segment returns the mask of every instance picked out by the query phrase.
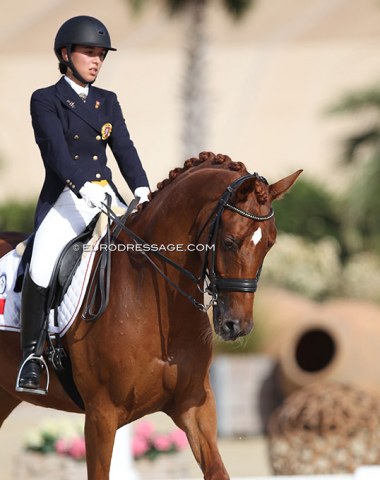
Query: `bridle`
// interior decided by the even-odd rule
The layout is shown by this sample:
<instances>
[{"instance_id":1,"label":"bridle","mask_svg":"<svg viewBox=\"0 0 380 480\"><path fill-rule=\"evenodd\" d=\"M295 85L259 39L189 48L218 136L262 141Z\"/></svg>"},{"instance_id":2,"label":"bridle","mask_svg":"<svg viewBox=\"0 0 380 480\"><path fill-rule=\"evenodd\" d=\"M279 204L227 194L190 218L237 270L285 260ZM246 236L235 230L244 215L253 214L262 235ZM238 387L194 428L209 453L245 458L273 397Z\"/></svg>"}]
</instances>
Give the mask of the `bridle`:
<instances>
[{"instance_id":1,"label":"bridle","mask_svg":"<svg viewBox=\"0 0 380 480\"><path fill-rule=\"evenodd\" d=\"M210 225L206 251L200 276L195 276L192 272L178 264L158 251L154 250L151 253L176 269L190 279L198 288L203 293L208 293L211 297L211 301L207 305L199 302L185 291L168 277L164 272L153 260L148 254L149 248L140 250L140 252L160 275L175 289L201 311L206 312L212 306L216 306L218 302L219 291L228 291L248 293L252 293L256 291L262 267L261 264L254 278L231 278L219 276L216 271L216 244L219 232L221 219L224 210L228 209L240 215L255 221L262 222L266 221L275 216L272 207L267 215L257 215L238 208L228 203L236 190L246 179L253 178L268 184L265 178L255 173L240 177L230 184L226 189L220 198L216 206L210 214L201 230L201 234L206 228L208 224ZM128 208L127 214L120 218L114 213L108 205L103 204L105 212L115 223L119 233L122 229L136 244L148 246L152 246L133 232L125 224L126 216L132 208ZM209 252L212 253L209 259Z\"/></svg>"},{"instance_id":2,"label":"bridle","mask_svg":"<svg viewBox=\"0 0 380 480\"><path fill-rule=\"evenodd\" d=\"M212 251L208 269L207 268L207 258L205 259L204 276L209 278L209 282L207 290L215 301L217 300L219 291L229 291L237 292L252 293L257 290L257 286L261 272L262 267L261 265L254 278L236 278L220 277L216 271L216 243L220 227L220 223L222 215L225 209L228 209L252 220L262 222L270 219L275 215L272 207L267 215L257 215L238 208L230 204L229 201L236 190L244 181L250 178L255 178L260 180L267 184L266 179L256 173L240 177L227 187L220 199L214 212L214 219L211 225L208 243L212 248L206 252Z\"/></svg>"}]
</instances>

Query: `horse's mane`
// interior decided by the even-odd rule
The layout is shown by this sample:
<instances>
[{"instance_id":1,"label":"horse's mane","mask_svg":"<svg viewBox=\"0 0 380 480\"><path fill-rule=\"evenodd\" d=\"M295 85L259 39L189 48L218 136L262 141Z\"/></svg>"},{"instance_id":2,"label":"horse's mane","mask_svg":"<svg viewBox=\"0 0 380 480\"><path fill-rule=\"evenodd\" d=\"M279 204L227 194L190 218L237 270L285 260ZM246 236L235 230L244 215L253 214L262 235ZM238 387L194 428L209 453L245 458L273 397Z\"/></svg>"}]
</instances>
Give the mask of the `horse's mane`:
<instances>
[{"instance_id":1,"label":"horse's mane","mask_svg":"<svg viewBox=\"0 0 380 480\"><path fill-rule=\"evenodd\" d=\"M177 167L170 171L167 178L157 184L157 190L151 193L151 199L155 196L163 189L172 182L180 175L184 172L197 168L218 168L233 171L242 172L242 175L246 174L247 170L245 166L242 162L233 162L229 156L221 154L215 154L211 152L201 152L198 157L193 157L185 161L183 167Z\"/></svg>"}]
</instances>

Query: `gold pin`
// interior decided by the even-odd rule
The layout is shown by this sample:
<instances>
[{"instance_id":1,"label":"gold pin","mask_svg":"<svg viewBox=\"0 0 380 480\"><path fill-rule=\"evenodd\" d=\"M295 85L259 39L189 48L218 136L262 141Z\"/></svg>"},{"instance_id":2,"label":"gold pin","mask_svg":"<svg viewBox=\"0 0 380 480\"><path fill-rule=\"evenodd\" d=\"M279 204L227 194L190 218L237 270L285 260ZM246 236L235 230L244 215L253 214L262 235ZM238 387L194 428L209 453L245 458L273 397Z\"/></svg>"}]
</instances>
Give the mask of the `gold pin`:
<instances>
[{"instance_id":1,"label":"gold pin","mask_svg":"<svg viewBox=\"0 0 380 480\"><path fill-rule=\"evenodd\" d=\"M105 123L101 128L101 132L102 140L106 140L110 137L112 130L112 124L110 123Z\"/></svg>"},{"instance_id":2,"label":"gold pin","mask_svg":"<svg viewBox=\"0 0 380 480\"><path fill-rule=\"evenodd\" d=\"M70 107L74 109L75 107L75 102L68 99L67 98L66 102Z\"/></svg>"},{"instance_id":3,"label":"gold pin","mask_svg":"<svg viewBox=\"0 0 380 480\"><path fill-rule=\"evenodd\" d=\"M98 109L100 106L100 102L97 100L96 99L95 105L95 109Z\"/></svg>"}]
</instances>

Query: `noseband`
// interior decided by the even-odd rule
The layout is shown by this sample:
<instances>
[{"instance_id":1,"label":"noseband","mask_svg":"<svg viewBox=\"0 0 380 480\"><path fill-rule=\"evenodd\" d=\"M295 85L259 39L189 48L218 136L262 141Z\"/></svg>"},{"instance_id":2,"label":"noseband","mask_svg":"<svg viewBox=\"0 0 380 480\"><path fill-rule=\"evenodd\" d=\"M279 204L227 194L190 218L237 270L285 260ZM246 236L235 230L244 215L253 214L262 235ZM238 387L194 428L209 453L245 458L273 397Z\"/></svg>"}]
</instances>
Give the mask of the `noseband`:
<instances>
[{"instance_id":1,"label":"noseband","mask_svg":"<svg viewBox=\"0 0 380 480\"><path fill-rule=\"evenodd\" d=\"M216 243L220 227L221 217L226 208L240 215L259 222L269 220L274 216L274 212L272 208L268 214L263 216L254 214L240 209L230 204L229 202L233 194L240 185L246 180L250 178L254 178L268 184L265 178L255 173L243 176L237 179L231 184L226 189L220 198L217 205L208 218L201 230L201 234L205 230L206 226L210 223L206 253L202 269L202 274L198 277L188 270L175 262L158 251L153 250L152 254L159 258L179 271L190 279L196 285L202 293L209 293L212 298L211 302L207 305L200 303L169 278L166 274L152 259L144 249L140 252L152 266L169 284L190 301L199 309L203 311L207 311L211 305L217 305L219 291L228 291L248 293L252 293L256 291L262 267L261 265L254 278L232 278L220 277L216 272ZM126 214L120 219L116 215L106 204L103 204L104 209L109 217L114 221L118 228L118 231L123 230L134 240L136 244L150 246L150 244L137 235L124 224L129 213L130 207ZM211 256L209 259L208 254L211 250ZM203 288L205 282L207 285Z\"/></svg>"},{"instance_id":2,"label":"noseband","mask_svg":"<svg viewBox=\"0 0 380 480\"><path fill-rule=\"evenodd\" d=\"M257 215L238 208L230 204L229 202L236 189L246 180L250 178L255 178L267 184L266 178L259 176L256 172L239 178L229 185L221 197L216 208L212 214L214 217L210 230L208 244L211 248L206 251L211 251L211 257L208 262L207 255L205 260L204 273L203 277L209 277L209 283L206 289L213 299L214 306L217 301L219 291L239 292L248 293L252 293L256 291L262 267L261 265L254 278L236 278L220 277L216 272L216 243L220 227L221 218L225 209L228 209L243 216L255 221L265 221L270 219L275 215L272 207L267 215ZM208 270L206 264L209 263Z\"/></svg>"}]
</instances>

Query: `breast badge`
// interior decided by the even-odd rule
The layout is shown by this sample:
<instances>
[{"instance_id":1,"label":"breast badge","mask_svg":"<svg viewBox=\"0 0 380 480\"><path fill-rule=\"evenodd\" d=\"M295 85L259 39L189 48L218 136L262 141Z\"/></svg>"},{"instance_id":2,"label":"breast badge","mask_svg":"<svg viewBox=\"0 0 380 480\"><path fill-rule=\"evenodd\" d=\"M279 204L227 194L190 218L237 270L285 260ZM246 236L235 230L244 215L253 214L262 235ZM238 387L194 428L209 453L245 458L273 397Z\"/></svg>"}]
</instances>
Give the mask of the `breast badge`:
<instances>
[{"instance_id":1,"label":"breast badge","mask_svg":"<svg viewBox=\"0 0 380 480\"><path fill-rule=\"evenodd\" d=\"M105 123L101 128L101 132L102 140L106 140L110 137L112 130L112 124L110 123Z\"/></svg>"}]
</instances>

